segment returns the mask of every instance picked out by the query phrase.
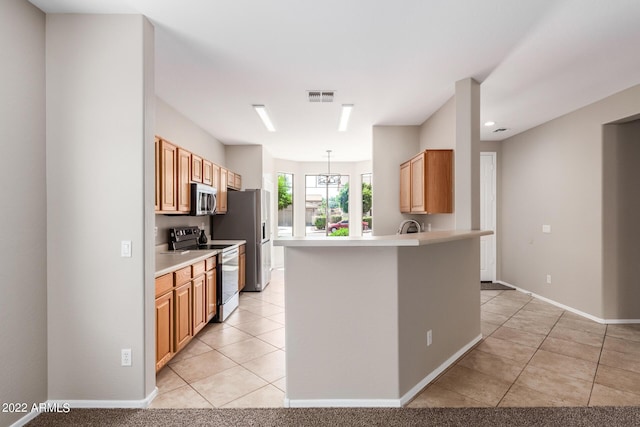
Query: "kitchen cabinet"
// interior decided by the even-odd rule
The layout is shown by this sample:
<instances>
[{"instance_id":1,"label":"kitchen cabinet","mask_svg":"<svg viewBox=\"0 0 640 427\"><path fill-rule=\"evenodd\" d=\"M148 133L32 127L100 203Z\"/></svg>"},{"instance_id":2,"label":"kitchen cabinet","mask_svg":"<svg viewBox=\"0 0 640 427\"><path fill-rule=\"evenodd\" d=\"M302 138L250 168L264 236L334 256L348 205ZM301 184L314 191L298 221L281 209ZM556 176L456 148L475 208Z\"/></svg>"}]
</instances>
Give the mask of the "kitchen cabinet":
<instances>
[{"instance_id":1,"label":"kitchen cabinet","mask_svg":"<svg viewBox=\"0 0 640 427\"><path fill-rule=\"evenodd\" d=\"M176 353L186 346L186 345L191 339L193 334L192 315L192 289L191 282L188 282L174 289L175 309L175 340L174 347Z\"/></svg>"},{"instance_id":2,"label":"kitchen cabinet","mask_svg":"<svg viewBox=\"0 0 640 427\"><path fill-rule=\"evenodd\" d=\"M193 319L192 333L194 336L206 325L207 321L206 317L207 309L205 277L204 273L193 279L192 283L193 305L192 309Z\"/></svg>"},{"instance_id":3,"label":"kitchen cabinet","mask_svg":"<svg viewBox=\"0 0 640 427\"><path fill-rule=\"evenodd\" d=\"M216 291L217 281L216 272L216 256L206 259L206 270L205 277L206 291L205 295L206 303L206 321L209 322L215 316L217 309L217 296Z\"/></svg>"},{"instance_id":4,"label":"kitchen cabinet","mask_svg":"<svg viewBox=\"0 0 640 427\"><path fill-rule=\"evenodd\" d=\"M246 284L246 245L239 245L239 258L238 262L239 274L238 287L238 291L242 291Z\"/></svg>"},{"instance_id":5,"label":"kitchen cabinet","mask_svg":"<svg viewBox=\"0 0 640 427\"><path fill-rule=\"evenodd\" d=\"M155 177L160 180L160 211L167 212L177 212L177 178L176 174L178 161L177 147L169 142L161 139L159 142L160 148L160 158L159 177Z\"/></svg>"},{"instance_id":6,"label":"kitchen cabinet","mask_svg":"<svg viewBox=\"0 0 640 427\"><path fill-rule=\"evenodd\" d=\"M236 190L241 190L242 186L241 175L236 173L235 175L234 173L234 186Z\"/></svg>"},{"instance_id":7,"label":"kitchen cabinet","mask_svg":"<svg viewBox=\"0 0 640 427\"><path fill-rule=\"evenodd\" d=\"M213 164L212 162L205 159L203 159L202 167L203 167L202 183L208 185L216 187L213 184Z\"/></svg>"},{"instance_id":8,"label":"kitchen cabinet","mask_svg":"<svg viewBox=\"0 0 640 427\"><path fill-rule=\"evenodd\" d=\"M188 151L178 147L177 152L178 161L177 172L177 200L178 198L177 207L178 212L190 212L190 189L191 167L191 153Z\"/></svg>"},{"instance_id":9,"label":"kitchen cabinet","mask_svg":"<svg viewBox=\"0 0 640 427\"><path fill-rule=\"evenodd\" d=\"M203 183L203 158L192 153L191 154L191 181L194 182Z\"/></svg>"},{"instance_id":10,"label":"kitchen cabinet","mask_svg":"<svg viewBox=\"0 0 640 427\"><path fill-rule=\"evenodd\" d=\"M228 171L226 168L220 167L220 175L219 186L217 189L217 203L216 214L225 214L227 211L227 201Z\"/></svg>"},{"instance_id":11,"label":"kitchen cabinet","mask_svg":"<svg viewBox=\"0 0 640 427\"><path fill-rule=\"evenodd\" d=\"M154 142L155 146L154 156L155 154L155 163L154 161L155 169L155 205L154 210L159 212L160 208L160 149L160 141L158 137L156 137Z\"/></svg>"},{"instance_id":12,"label":"kitchen cabinet","mask_svg":"<svg viewBox=\"0 0 640 427\"><path fill-rule=\"evenodd\" d=\"M452 175L453 163L453 150L425 150L400 166L400 209L402 213L422 214L453 213L453 179Z\"/></svg>"},{"instance_id":13,"label":"kitchen cabinet","mask_svg":"<svg viewBox=\"0 0 640 427\"><path fill-rule=\"evenodd\" d=\"M174 344L173 340L174 326L174 304L172 288L173 288L173 279L171 274L167 274L156 279L156 298L155 303L156 325L156 371L160 370L174 355Z\"/></svg>"}]
</instances>

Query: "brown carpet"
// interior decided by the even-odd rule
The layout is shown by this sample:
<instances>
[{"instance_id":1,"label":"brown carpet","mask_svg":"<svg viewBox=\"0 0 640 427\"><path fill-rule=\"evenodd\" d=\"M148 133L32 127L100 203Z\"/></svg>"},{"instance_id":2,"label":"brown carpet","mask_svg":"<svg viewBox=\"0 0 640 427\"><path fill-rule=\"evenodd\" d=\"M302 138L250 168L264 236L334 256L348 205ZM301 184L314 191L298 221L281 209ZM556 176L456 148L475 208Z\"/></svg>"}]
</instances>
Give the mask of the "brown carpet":
<instances>
[{"instance_id":1,"label":"brown carpet","mask_svg":"<svg viewBox=\"0 0 640 427\"><path fill-rule=\"evenodd\" d=\"M330 408L278 409L74 409L69 413L43 413L29 423L28 427L71 426L250 426L273 427L330 426L383 426L387 427L430 426L528 426L563 427L574 426L591 427L640 426L640 407L572 407L568 408L432 408L417 409L409 408L396 409L388 408Z\"/></svg>"}]
</instances>

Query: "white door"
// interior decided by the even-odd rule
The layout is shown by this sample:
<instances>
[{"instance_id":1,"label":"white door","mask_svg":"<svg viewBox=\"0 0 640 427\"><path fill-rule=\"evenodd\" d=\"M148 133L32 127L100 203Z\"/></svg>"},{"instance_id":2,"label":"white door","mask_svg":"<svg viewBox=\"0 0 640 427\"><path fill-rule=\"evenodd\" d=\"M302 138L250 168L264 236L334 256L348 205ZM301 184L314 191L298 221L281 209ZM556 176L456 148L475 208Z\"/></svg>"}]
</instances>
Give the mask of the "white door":
<instances>
[{"instance_id":1,"label":"white door","mask_svg":"<svg viewBox=\"0 0 640 427\"><path fill-rule=\"evenodd\" d=\"M484 236L481 237L481 281L495 281L496 277L496 240L495 236L496 222L496 152L483 152L481 155L480 168L481 176L480 183L481 187L480 194L480 228L483 230L490 230L494 231L494 235Z\"/></svg>"}]
</instances>

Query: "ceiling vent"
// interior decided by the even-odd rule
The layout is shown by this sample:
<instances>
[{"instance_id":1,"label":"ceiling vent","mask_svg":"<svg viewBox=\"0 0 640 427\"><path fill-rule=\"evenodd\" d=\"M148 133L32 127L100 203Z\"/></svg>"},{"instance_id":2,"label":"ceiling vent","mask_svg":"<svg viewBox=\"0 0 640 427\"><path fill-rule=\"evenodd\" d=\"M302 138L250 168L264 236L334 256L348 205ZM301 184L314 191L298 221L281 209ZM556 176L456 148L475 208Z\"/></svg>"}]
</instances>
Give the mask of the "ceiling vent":
<instances>
[{"instance_id":1,"label":"ceiling vent","mask_svg":"<svg viewBox=\"0 0 640 427\"><path fill-rule=\"evenodd\" d=\"M321 91L308 91L308 98L309 102L316 103L316 102L323 103L328 103L333 102L334 95L334 91Z\"/></svg>"},{"instance_id":2,"label":"ceiling vent","mask_svg":"<svg viewBox=\"0 0 640 427\"><path fill-rule=\"evenodd\" d=\"M497 133L504 132L508 130L507 128L498 128L493 131L493 133Z\"/></svg>"}]
</instances>

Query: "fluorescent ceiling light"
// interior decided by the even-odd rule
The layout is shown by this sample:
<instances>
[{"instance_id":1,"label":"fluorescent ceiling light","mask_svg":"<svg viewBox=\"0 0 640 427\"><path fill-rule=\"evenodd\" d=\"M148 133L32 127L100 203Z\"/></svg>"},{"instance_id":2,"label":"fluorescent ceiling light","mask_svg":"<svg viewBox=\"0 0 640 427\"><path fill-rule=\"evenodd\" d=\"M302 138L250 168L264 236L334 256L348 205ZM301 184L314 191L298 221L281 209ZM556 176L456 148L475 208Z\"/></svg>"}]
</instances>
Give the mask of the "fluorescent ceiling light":
<instances>
[{"instance_id":1,"label":"fluorescent ceiling light","mask_svg":"<svg viewBox=\"0 0 640 427\"><path fill-rule=\"evenodd\" d=\"M353 108L353 105L349 104L343 104L342 106L342 110L339 124L338 131L343 132L347 130L349 120L351 112Z\"/></svg>"},{"instance_id":2,"label":"fluorescent ceiling light","mask_svg":"<svg viewBox=\"0 0 640 427\"><path fill-rule=\"evenodd\" d=\"M271 132L275 132L275 128L268 114L264 105L253 105L253 107L261 119L264 125L270 133Z\"/></svg>"},{"instance_id":3,"label":"fluorescent ceiling light","mask_svg":"<svg viewBox=\"0 0 640 427\"><path fill-rule=\"evenodd\" d=\"M491 127L489 126L494 126L496 123L493 121L488 121L484 123L484 126Z\"/></svg>"}]
</instances>

